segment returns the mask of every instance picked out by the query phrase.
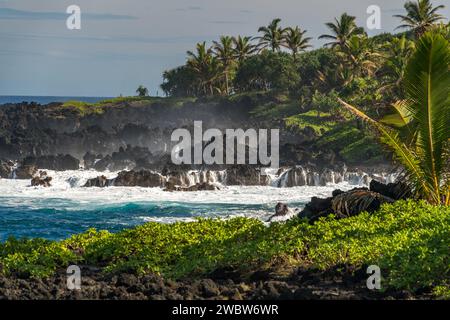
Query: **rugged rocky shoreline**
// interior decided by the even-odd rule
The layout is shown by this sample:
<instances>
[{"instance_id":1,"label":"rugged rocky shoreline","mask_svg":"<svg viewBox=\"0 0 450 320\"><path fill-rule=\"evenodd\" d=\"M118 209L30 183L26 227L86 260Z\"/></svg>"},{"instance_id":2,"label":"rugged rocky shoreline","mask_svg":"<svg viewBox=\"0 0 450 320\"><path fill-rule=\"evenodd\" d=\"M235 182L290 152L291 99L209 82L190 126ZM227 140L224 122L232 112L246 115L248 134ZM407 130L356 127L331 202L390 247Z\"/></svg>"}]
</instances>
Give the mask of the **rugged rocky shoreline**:
<instances>
[{"instance_id":1,"label":"rugged rocky shoreline","mask_svg":"<svg viewBox=\"0 0 450 320\"><path fill-rule=\"evenodd\" d=\"M424 292L415 296L406 291L392 291L382 292L370 290L366 286L367 275L363 269L357 270L351 270L345 267L324 271L300 268L291 268L280 273L280 267L244 275L235 270L217 270L205 278L193 279L183 279L176 281L156 275L137 276L129 273L103 275L94 268L86 266L81 269L82 281L80 290L67 290L67 275L62 270L58 275L45 279L20 278L16 276L10 277L0 277L0 299L17 300L82 300L204 300L314 300L323 299L327 300L406 299L432 299L431 293Z\"/></svg>"}]
</instances>

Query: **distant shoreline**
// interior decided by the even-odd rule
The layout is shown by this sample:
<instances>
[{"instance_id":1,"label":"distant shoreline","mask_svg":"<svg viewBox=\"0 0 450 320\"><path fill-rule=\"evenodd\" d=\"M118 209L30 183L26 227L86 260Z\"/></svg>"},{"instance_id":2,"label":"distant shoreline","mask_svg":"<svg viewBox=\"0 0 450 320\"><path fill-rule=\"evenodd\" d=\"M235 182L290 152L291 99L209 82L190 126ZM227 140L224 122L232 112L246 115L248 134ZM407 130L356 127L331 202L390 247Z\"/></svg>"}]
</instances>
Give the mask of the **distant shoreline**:
<instances>
[{"instance_id":1,"label":"distant shoreline","mask_svg":"<svg viewBox=\"0 0 450 320\"><path fill-rule=\"evenodd\" d=\"M0 105L6 104L10 104L26 102L30 103L33 102L41 104L47 104L55 102L59 102L62 103L73 100L90 103L95 103L104 100L113 98L111 97L91 97L69 96L29 96L23 95L25 96L20 96L10 95L12 96L4 95L0 95Z\"/></svg>"}]
</instances>

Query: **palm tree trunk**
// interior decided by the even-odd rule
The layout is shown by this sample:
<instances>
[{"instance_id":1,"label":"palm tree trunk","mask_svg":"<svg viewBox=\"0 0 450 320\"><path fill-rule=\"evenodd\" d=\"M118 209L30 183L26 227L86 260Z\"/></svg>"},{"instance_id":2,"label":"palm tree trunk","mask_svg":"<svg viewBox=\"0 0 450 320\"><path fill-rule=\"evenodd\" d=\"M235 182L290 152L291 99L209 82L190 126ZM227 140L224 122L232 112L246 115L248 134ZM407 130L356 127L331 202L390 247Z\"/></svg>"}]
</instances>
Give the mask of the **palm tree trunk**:
<instances>
[{"instance_id":1,"label":"palm tree trunk","mask_svg":"<svg viewBox=\"0 0 450 320\"><path fill-rule=\"evenodd\" d=\"M225 75L226 89L226 95L228 96L230 91L229 90L229 80L228 71L225 71Z\"/></svg>"}]
</instances>

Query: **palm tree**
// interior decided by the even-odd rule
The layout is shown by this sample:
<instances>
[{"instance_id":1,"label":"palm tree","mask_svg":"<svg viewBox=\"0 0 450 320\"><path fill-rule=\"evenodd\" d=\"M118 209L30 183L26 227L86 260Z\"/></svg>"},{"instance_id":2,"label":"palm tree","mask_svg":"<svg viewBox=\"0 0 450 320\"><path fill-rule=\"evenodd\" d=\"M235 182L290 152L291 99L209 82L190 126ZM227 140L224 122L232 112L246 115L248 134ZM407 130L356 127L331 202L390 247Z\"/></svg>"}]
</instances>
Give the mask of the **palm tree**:
<instances>
[{"instance_id":1,"label":"palm tree","mask_svg":"<svg viewBox=\"0 0 450 320\"><path fill-rule=\"evenodd\" d=\"M341 49L338 54L342 56L343 61L351 68L355 75L366 75L371 76L378 67L378 60L380 60L381 55L377 53L373 44L369 40L367 36L361 36L353 35L347 42L346 46Z\"/></svg>"},{"instance_id":2,"label":"palm tree","mask_svg":"<svg viewBox=\"0 0 450 320\"><path fill-rule=\"evenodd\" d=\"M256 46L251 43L251 37L245 36L243 37L239 35L238 37L234 38L233 39L234 51L234 55L235 59L237 59L240 64L246 59L255 53L257 50Z\"/></svg>"},{"instance_id":3,"label":"palm tree","mask_svg":"<svg viewBox=\"0 0 450 320\"><path fill-rule=\"evenodd\" d=\"M294 28L287 28L284 37L284 42L281 44L285 47L291 50L293 55L294 61L296 61L297 55L300 52L304 51L308 48L312 46L308 44L312 38L308 37L304 37L306 30L302 31L298 26Z\"/></svg>"},{"instance_id":4,"label":"palm tree","mask_svg":"<svg viewBox=\"0 0 450 320\"><path fill-rule=\"evenodd\" d=\"M149 92L149 90L145 87L142 85L141 85L137 88L136 93L137 93L139 97L143 97L148 96Z\"/></svg>"},{"instance_id":5,"label":"palm tree","mask_svg":"<svg viewBox=\"0 0 450 320\"><path fill-rule=\"evenodd\" d=\"M398 110L402 110L396 115L411 132L408 139L401 138L399 129L387 126L372 119L356 108L341 100L340 101L344 107L355 115L369 123L380 135L381 141L393 151L396 159L403 165L405 172L405 179L412 187L416 195L421 197L433 204L450 204L450 186L448 162L450 132L448 128L450 109L450 96L448 88L450 87L450 44L442 35L429 32L420 38L416 46L416 50L409 61L405 74L405 90L408 97Z\"/></svg>"},{"instance_id":6,"label":"palm tree","mask_svg":"<svg viewBox=\"0 0 450 320\"><path fill-rule=\"evenodd\" d=\"M430 0L417 0L417 2L409 1L405 3L404 7L408 13L405 15L394 15L394 17L400 18L404 24L401 25L397 28L407 28L414 31L417 37L418 38L434 24L445 18L436 12L446 7L442 5L435 7L434 8Z\"/></svg>"},{"instance_id":7,"label":"palm tree","mask_svg":"<svg viewBox=\"0 0 450 320\"><path fill-rule=\"evenodd\" d=\"M327 39L332 40L324 45L334 47L339 46L342 48L346 45L348 40L354 35L363 34L363 29L357 26L355 21L356 17L348 15L347 13L343 13L339 19L335 18L335 22L326 23L326 25L332 32L332 34L325 34L320 36L319 39Z\"/></svg>"},{"instance_id":8,"label":"palm tree","mask_svg":"<svg viewBox=\"0 0 450 320\"><path fill-rule=\"evenodd\" d=\"M200 85L204 94L207 95L209 90L209 94L214 95L214 88L213 84L217 77L219 68L219 62L216 57L212 56L212 48L206 48L206 43L202 42L197 44L196 48L196 52L189 51L187 52L188 58L187 65L197 76L199 80Z\"/></svg>"},{"instance_id":9,"label":"palm tree","mask_svg":"<svg viewBox=\"0 0 450 320\"><path fill-rule=\"evenodd\" d=\"M270 48L273 52L280 51L281 46L286 29L282 29L279 25L282 19L276 18L267 26L261 27L257 31L263 33L262 37L257 37L260 41L260 45L261 49Z\"/></svg>"},{"instance_id":10,"label":"palm tree","mask_svg":"<svg viewBox=\"0 0 450 320\"><path fill-rule=\"evenodd\" d=\"M379 73L387 78L385 84L380 88L380 92L387 92L392 94L399 99L403 99L404 97L403 87L402 85L407 63L411 55L414 51L415 45L413 41L407 39L405 35L400 38L395 38L391 41L385 44L384 48L386 51L384 55L384 61L383 66Z\"/></svg>"},{"instance_id":11,"label":"palm tree","mask_svg":"<svg viewBox=\"0 0 450 320\"><path fill-rule=\"evenodd\" d=\"M233 38L228 36L220 36L220 42L214 41L213 49L216 56L222 64L225 81L225 88L227 96L230 93L229 84L230 69L231 69L235 62L234 59Z\"/></svg>"}]
</instances>

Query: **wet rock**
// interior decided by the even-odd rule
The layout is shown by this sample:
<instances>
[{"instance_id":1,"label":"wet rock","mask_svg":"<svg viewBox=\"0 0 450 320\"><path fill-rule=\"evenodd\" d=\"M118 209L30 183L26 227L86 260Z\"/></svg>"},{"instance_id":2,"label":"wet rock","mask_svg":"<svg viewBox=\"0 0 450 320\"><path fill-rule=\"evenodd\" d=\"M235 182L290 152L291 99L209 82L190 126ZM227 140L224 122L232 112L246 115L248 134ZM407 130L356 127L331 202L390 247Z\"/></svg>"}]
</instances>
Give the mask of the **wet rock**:
<instances>
[{"instance_id":1,"label":"wet rock","mask_svg":"<svg viewBox=\"0 0 450 320\"><path fill-rule=\"evenodd\" d=\"M109 186L109 181L106 176L103 175L92 179L89 179L84 186L85 187L98 187L103 188Z\"/></svg>"},{"instance_id":2,"label":"wet rock","mask_svg":"<svg viewBox=\"0 0 450 320\"><path fill-rule=\"evenodd\" d=\"M52 177L49 177L45 171L40 171L39 176L36 176L31 179L31 186L35 186L50 187L51 185Z\"/></svg>"},{"instance_id":3,"label":"wet rock","mask_svg":"<svg viewBox=\"0 0 450 320\"><path fill-rule=\"evenodd\" d=\"M371 212L378 210L382 204L387 203L392 203L395 201L392 199L384 196L378 193L366 190L353 190L348 192L340 194L332 199L331 203L332 211L340 217L343 218L353 216L358 214L364 211Z\"/></svg>"},{"instance_id":4,"label":"wet rock","mask_svg":"<svg viewBox=\"0 0 450 320\"><path fill-rule=\"evenodd\" d=\"M324 199L316 197L312 197L311 200L300 213L299 216L301 218L305 218L312 219L313 217L325 215L333 213L332 212L332 197L326 198Z\"/></svg>"},{"instance_id":5,"label":"wet rock","mask_svg":"<svg viewBox=\"0 0 450 320\"><path fill-rule=\"evenodd\" d=\"M275 214L269 218L267 222L271 222L274 218L285 217L291 217L295 214L293 210L289 208L287 204L283 203L278 203L275 208Z\"/></svg>"},{"instance_id":6,"label":"wet rock","mask_svg":"<svg viewBox=\"0 0 450 320\"><path fill-rule=\"evenodd\" d=\"M83 157L84 169L88 170L93 168L97 161L101 160L103 157L103 155L99 154L100 155L96 155L90 152L87 152Z\"/></svg>"},{"instance_id":7,"label":"wet rock","mask_svg":"<svg viewBox=\"0 0 450 320\"><path fill-rule=\"evenodd\" d=\"M242 186L240 185L249 186L263 186L268 184L269 180L268 176L262 175L260 169L253 166L247 165L236 165L226 170L226 179L227 185L232 186Z\"/></svg>"},{"instance_id":8,"label":"wet rock","mask_svg":"<svg viewBox=\"0 0 450 320\"><path fill-rule=\"evenodd\" d=\"M410 198L412 195L411 189L405 184L401 182L385 184L379 182L373 179L370 184L370 190L377 193L395 200L398 200Z\"/></svg>"},{"instance_id":9,"label":"wet rock","mask_svg":"<svg viewBox=\"0 0 450 320\"><path fill-rule=\"evenodd\" d=\"M0 178L4 178L6 179L11 178L13 170L14 163L10 161L8 161L0 160Z\"/></svg>"},{"instance_id":10,"label":"wet rock","mask_svg":"<svg viewBox=\"0 0 450 320\"><path fill-rule=\"evenodd\" d=\"M31 179L35 176L38 171L38 168L34 165L22 165L14 171L14 175L16 179Z\"/></svg>"},{"instance_id":11,"label":"wet rock","mask_svg":"<svg viewBox=\"0 0 450 320\"><path fill-rule=\"evenodd\" d=\"M339 218L344 218L356 215L364 211L373 212L379 209L382 204L387 203L394 203L393 199L382 195L378 193L370 191L366 188L356 188L346 192L339 190L334 190L332 197L326 198L325 199L314 197L311 200L300 213L298 217L310 219L311 223L322 217L330 214L334 214Z\"/></svg>"},{"instance_id":12,"label":"wet rock","mask_svg":"<svg viewBox=\"0 0 450 320\"><path fill-rule=\"evenodd\" d=\"M151 171L143 170L138 171L123 171L118 174L117 178L111 180L110 184L115 186L134 187L149 187L147 188L156 187L163 187L165 183L164 177L157 173Z\"/></svg>"}]
</instances>

